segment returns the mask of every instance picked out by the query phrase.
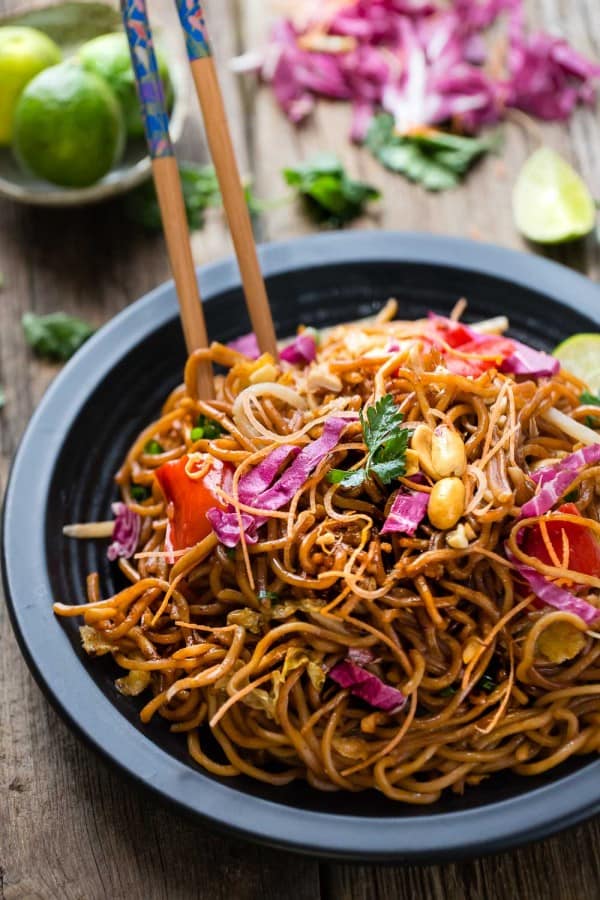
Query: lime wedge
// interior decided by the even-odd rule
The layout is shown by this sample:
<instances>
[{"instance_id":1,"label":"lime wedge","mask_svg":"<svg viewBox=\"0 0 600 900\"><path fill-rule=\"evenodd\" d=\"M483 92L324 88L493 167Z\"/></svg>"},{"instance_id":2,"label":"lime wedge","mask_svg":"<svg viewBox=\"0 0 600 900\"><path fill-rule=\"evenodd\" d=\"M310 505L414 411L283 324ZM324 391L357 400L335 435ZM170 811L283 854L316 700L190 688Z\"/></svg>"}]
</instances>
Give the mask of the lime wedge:
<instances>
[{"instance_id":1,"label":"lime wedge","mask_svg":"<svg viewBox=\"0 0 600 900\"><path fill-rule=\"evenodd\" d=\"M555 348L553 354L560 362L562 367L569 371L587 383L593 392L600 391L600 333L581 333L569 337Z\"/></svg>"},{"instance_id":2,"label":"lime wedge","mask_svg":"<svg viewBox=\"0 0 600 900\"><path fill-rule=\"evenodd\" d=\"M594 202L584 182L571 166L553 150L543 147L534 152L524 164L517 179L513 192L513 213L517 229L528 239L537 243L552 244L572 240L588 234L594 227L596 220L596 210Z\"/></svg>"}]
</instances>

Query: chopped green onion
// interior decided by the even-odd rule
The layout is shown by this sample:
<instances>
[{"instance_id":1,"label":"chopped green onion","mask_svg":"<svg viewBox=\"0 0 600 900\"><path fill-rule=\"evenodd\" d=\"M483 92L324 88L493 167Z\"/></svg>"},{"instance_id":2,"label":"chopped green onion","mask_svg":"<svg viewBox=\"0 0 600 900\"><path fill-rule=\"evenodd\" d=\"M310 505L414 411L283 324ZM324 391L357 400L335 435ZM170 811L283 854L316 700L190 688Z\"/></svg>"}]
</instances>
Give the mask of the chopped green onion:
<instances>
[{"instance_id":1,"label":"chopped green onion","mask_svg":"<svg viewBox=\"0 0 600 900\"><path fill-rule=\"evenodd\" d=\"M279 593L263 589L258 591L258 601L268 601L277 602L279 599Z\"/></svg>"},{"instance_id":2,"label":"chopped green onion","mask_svg":"<svg viewBox=\"0 0 600 900\"><path fill-rule=\"evenodd\" d=\"M600 406L600 396L593 394L588 391L584 391L580 397L580 403L587 405ZM598 424L598 420L595 416L585 416L585 425L590 428L595 428Z\"/></svg>"},{"instance_id":3,"label":"chopped green onion","mask_svg":"<svg viewBox=\"0 0 600 900\"><path fill-rule=\"evenodd\" d=\"M456 694L457 688L452 685L449 685L439 692L439 696L445 698L450 698Z\"/></svg>"},{"instance_id":4,"label":"chopped green onion","mask_svg":"<svg viewBox=\"0 0 600 900\"><path fill-rule=\"evenodd\" d=\"M197 424L197 428L202 429L202 437L209 440L215 439L225 432L224 430L218 422L205 416L206 415L201 414L198 419Z\"/></svg>"},{"instance_id":5,"label":"chopped green onion","mask_svg":"<svg viewBox=\"0 0 600 900\"><path fill-rule=\"evenodd\" d=\"M156 455L160 454L164 452L162 445L157 441L151 438L146 444L144 448L144 453L152 455Z\"/></svg>"},{"instance_id":6,"label":"chopped green onion","mask_svg":"<svg viewBox=\"0 0 600 900\"><path fill-rule=\"evenodd\" d=\"M190 437L193 442L200 440L204 437L204 428L199 426L192 428L191 432Z\"/></svg>"},{"instance_id":7,"label":"chopped green onion","mask_svg":"<svg viewBox=\"0 0 600 900\"><path fill-rule=\"evenodd\" d=\"M130 490L131 497L137 502L140 503L144 501L149 497L151 493L150 489L146 486L137 484L132 484Z\"/></svg>"},{"instance_id":8,"label":"chopped green onion","mask_svg":"<svg viewBox=\"0 0 600 900\"><path fill-rule=\"evenodd\" d=\"M497 684L488 674L484 674L478 683L477 686L479 689L487 693L491 693L497 688Z\"/></svg>"}]
</instances>

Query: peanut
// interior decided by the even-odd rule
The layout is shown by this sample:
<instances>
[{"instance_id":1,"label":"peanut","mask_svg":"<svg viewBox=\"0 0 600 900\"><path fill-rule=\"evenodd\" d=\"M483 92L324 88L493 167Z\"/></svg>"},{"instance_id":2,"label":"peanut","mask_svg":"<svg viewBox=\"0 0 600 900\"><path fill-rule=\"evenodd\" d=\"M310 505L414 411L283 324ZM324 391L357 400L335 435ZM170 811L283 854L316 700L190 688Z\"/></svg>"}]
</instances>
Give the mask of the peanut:
<instances>
[{"instance_id":1,"label":"peanut","mask_svg":"<svg viewBox=\"0 0 600 900\"><path fill-rule=\"evenodd\" d=\"M463 442L459 433L447 425L438 425L433 434L431 442L431 462L439 478L445 478L449 475L464 475L467 464L467 456Z\"/></svg>"},{"instance_id":2,"label":"peanut","mask_svg":"<svg viewBox=\"0 0 600 900\"><path fill-rule=\"evenodd\" d=\"M461 550L463 549L467 549L469 545L469 540L466 533L466 526L460 522L455 529L446 535L446 543L453 549Z\"/></svg>"},{"instance_id":3,"label":"peanut","mask_svg":"<svg viewBox=\"0 0 600 900\"><path fill-rule=\"evenodd\" d=\"M427 512L431 524L438 529L445 531L454 527L465 512L465 487L461 479L457 477L446 477L437 482L434 486L430 495Z\"/></svg>"},{"instance_id":4,"label":"peanut","mask_svg":"<svg viewBox=\"0 0 600 900\"><path fill-rule=\"evenodd\" d=\"M414 475L420 471L420 465L419 458L416 452L411 449L407 449L405 458L406 464L406 468L405 475L408 476Z\"/></svg>"},{"instance_id":5,"label":"peanut","mask_svg":"<svg viewBox=\"0 0 600 900\"><path fill-rule=\"evenodd\" d=\"M433 467L431 456L433 433L432 429L428 425L421 423L414 431L411 440L411 448L417 455L422 470L431 478L437 480L438 476Z\"/></svg>"}]
</instances>

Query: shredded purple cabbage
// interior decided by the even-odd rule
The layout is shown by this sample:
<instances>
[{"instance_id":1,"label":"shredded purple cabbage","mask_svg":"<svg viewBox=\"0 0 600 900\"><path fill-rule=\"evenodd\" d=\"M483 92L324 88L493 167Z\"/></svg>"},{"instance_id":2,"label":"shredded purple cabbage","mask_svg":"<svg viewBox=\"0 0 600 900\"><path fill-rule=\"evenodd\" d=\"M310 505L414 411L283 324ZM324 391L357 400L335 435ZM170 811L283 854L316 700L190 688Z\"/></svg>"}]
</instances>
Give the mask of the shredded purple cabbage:
<instances>
[{"instance_id":1,"label":"shredded purple cabbage","mask_svg":"<svg viewBox=\"0 0 600 900\"><path fill-rule=\"evenodd\" d=\"M513 341L515 348L511 356L504 360L500 367L501 372L520 376L543 377L556 375L560 369L560 364L558 360L546 353L534 349L518 341Z\"/></svg>"},{"instance_id":2,"label":"shredded purple cabbage","mask_svg":"<svg viewBox=\"0 0 600 900\"><path fill-rule=\"evenodd\" d=\"M593 103L600 66L579 55L565 40L542 33L526 34L523 0L455 0L450 9L439 0L354 0L337 9L324 5L301 30L290 20L279 20L272 29L269 48L263 56L262 77L271 84L279 103L292 122L298 123L311 113L319 96L352 102L353 110L351 137L358 142L364 140L372 114L382 108L394 114L399 132L456 119L464 130L476 131L503 118L507 107L516 107L542 119L559 120L567 118L578 103ZM489 55L483 33L506 12L507 70L493 77L484 69Z\"/></svg>"},{"instance_id":3,"label":"shredded purple cabbage","mask_svg":"<svg viewBox=\"0 0 600 900\"><path fill-rule=\"evenodd\" d=\"M568 490L572 483L584 467L600 462L600 444L593 444L580 449L561 460L556 465L540 469L531 476L541 489L538 494L522 506L520 516L526 518L542 515L551 509Z\"/></svg>"},{"instance_id":4,"label":"shredded purple cabbage","mask_svg":"<svg viewBox=\"0 0 600 900\"><path fill-rule=\"evenodd\" d=\"M292 342L283 349L280 353L280 358L292 364L305 365L312 362L316 357L317 348L314 335L311 332L305 331L297 335Z\"/></svg>"},{"instance_id":5,"label":"shredded purple cabbage","mask_svg":"<svg viewBox=\"0 0 600 900\"><path fill-rule=\"evenodd\" d=\"M240 502L246 505L252 505L257 497L271 486L282 466L289 461L291 457L295 458L300 452L300 447L293 445L283 445L270 452L260 463L240 478L238 486L238 494Z\"/></svg>"},{"instance_id":6,"label":"shredded purple cabbage","mask_svg":"<svg viewBox=\"0 0 600 900\"><path fill-rule=\"evenodd\" d=\"M367 665L375 660L375 655L369 648L355 647L349 647L347 654L347 660L360 666L364 666Z\"/></svg>"},{"instance_id":7,"label":"shredded purple cabbage","mask_svg":"<svg viewBox=\"0 0 600 900\"><path fill-rule=\"evenodd\" d=\"M107 556L109 560L114 561L118 558L129 558L133 556L137 548L141 527L141 517L130 509L125 503L117 502L112 504L112 510L115 520L113 535L113 540L107 550Z\"/></svg>"},{"instance_id":8,"label":"shredded purple cabbage","mask_svg":"<svg viewBox=\"0 0 600 900\"><path fill-rule=\"evenodd\" d=\"M241 537L238 516L234 508L223 510L215 506L206 512L206 516L220 542L231 549L239 543ZM256 518L246 513L241 513L241 520L246 542L250 544L256 543L258 539L256 532Z\"/></svg>"},{"instance_id":9,"label":"shredded purple cabbage","mask_svg":"<svg viewBox=\"0 0 600 900\"><path fill-rule=\"evenodd\" d=\"M559 610L579 616L588 625L592 625L600 616L600 610L588 602L580 598L563 588L559 587L547 579L530 566L518 562L508 550L507 556L521 576L525 579L533 593L543 602Z\"/></svg>"},{"instance_id":10,"label":"shredded purple cabbage","mask_svg":"<svg viewBox=\"0 0 600 900\"><path fill-rule=\"evenodd\" d=\"M336 446L343 431L352 420L348 418L331 418L325 423L321 437L305 446L291 464L273 486L257 496L254 501L254 505L258 508L273 510L281 509L285 504L289 502L306 481L312 472Z\"/></svg>"},{"instance_id":11,"label":"shredded purple cabbage","mask_svg":"<svg viewBox=\"0 0 600 900\"><path fill-rule=\"evenodd\" d=\"M321 437L301 449L294 445L283 445L275 449L256 467L240 479L238 493L240 501L246 505L261 509L278 510L288 503L314 470L336 446L343 430L354 418L331 418L325 424ZM223 511L216 506L206 514L220 541L230 547L236 546L241 539L238 517L233 506ZM242 513L243 531L248 542L255 543L257 539L257 531L268 520L264 516ZM277 477L282 466L292 458L290 465Z\"/></svg>"},{"instance_id":12,"label":"shredded purple cabbage","mask_svg":"<svg viewBox=\"0 0 600 900\"><path fill-rule=\"evenodd\" d=\"M227 343L228 347L244 355L250 359L255 360L259 358L261 354L258 344L257 338L254 332L249 333L241 336Z\"/></svg>"},{"instance_id":13,"label":"shredded purple cabbage","mask_svg":"<svg viewBox=\"0 0 600 900\"><path fill-rule=\"evenodd\" d=\"M384 683L380 678L347 659L338 664L328 673L330 678L343 688L349 688L351 694L358 697L374 707L392 713L400 711L404 706L407 699L401 691Z\"/></svg>"},{"instance_id":14,"label":"shredded purple cabbage","mask_svg":"<svg viewBox=\"0 0 600 900\"><path fill-rule=\"evenodd\" d=\"M408 491L401 489L397 494L387 517L381 530L382 534L394 532L402 533L413 536L426 514L429 497L428 493L417 491Z\"/></svg>"}]
</instances>

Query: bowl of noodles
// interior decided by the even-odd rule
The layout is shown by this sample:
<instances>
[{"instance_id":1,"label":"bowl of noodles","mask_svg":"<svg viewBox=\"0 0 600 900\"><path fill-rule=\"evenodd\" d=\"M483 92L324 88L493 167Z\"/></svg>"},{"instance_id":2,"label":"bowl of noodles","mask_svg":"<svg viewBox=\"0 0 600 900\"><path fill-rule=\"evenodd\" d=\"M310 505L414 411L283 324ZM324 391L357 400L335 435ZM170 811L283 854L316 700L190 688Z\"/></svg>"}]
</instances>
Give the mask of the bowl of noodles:
<instances>
[{"instance_id":1,"label":"bowl of noodles","mask_svg":"<svg viewBox=\"0 0 600 900\"><path fill-rule=\"evenodd\" d=\"M497 850L543 836L600 810L600 499L600 421L585 384L561 368L548 352L569 334L599 329L600 290L585 278L533 256L454 239L390 233L324 235L266 247L261 252L277 331L283 338L280 362L260 353L246 332L243 300L232 262L218 263L199 272L212 347L185 360L173 286L167 283L120 314L89 341L58 377L34 415L14 463L3 511L3 569L11 618L24 655L40 685L74 729L121 770L178 808L248 838L319 855L377 860L441 860ZM215 396L198 399L196 372L208 360L215 366Z\"/></svg>"}]
</instances>

